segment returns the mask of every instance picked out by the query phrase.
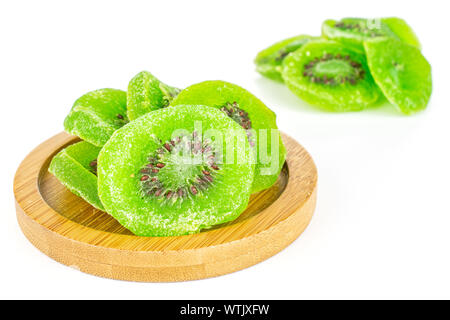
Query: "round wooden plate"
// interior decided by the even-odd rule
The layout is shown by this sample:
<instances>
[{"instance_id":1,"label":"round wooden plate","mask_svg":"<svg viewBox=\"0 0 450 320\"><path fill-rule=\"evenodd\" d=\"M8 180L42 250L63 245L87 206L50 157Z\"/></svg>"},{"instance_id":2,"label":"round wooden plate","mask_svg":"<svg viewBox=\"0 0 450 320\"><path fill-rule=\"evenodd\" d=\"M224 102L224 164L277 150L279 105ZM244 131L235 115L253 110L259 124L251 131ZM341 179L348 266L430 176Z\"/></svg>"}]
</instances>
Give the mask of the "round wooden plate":
<instances>
[{"instance_id":1,"label":"round wooden plate","mask_svg":"<svg viewBox=\"0 0 450 320\"><path fill-rule=\"evenodd\" d=\"M59 262L90 274L114 279L153 282L162 282L192 280L222 275L248 267L264 260L279 252L297 238L309 223L314 211L316 199L317 171L312 159L306 150L290 137L283 134L283 140L287 149L287 160L277 182L273 187L252 196L248 208L238 219L194 235L171 237L139 237L132 234L108 214L95 209L83 200L69 192L47 169L53 155L63 148L80 140L65 133L60 133L40 145L25 158L17 170L14 181L17 219L22 230L31 243L48 256Z\"/></svg>"}]
</instances>

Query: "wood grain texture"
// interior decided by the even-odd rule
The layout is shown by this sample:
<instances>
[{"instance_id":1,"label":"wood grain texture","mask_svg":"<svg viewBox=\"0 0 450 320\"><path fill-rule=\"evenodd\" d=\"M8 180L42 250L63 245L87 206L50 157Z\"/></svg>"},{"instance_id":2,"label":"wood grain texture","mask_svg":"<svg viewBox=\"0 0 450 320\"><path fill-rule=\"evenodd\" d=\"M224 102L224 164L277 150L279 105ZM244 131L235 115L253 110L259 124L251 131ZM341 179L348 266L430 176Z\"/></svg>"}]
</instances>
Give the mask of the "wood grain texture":
<instances>
[{"instance_id":1,"label":"wood grain texture","mask_svg":"<svg viewBox=\"0 0 450 320\"><path fill-rule=\"evenodd\" d=\"M271 188L252 196L248 208L238 219L194 235L171 237L139 237L132 234L109 215L94 208L78 197L72 194L49 173L47 169L53 155L66 146L80 140L65 133L60 133L40 145L25 158L17 170L14 181L17 219L22 230L31 243L44 253L55 260L84 272L104 277L123 280L155 282L181 281L199 279L221 275L245 268L267 259L287 246L301 234L309 223L314 211L316 199L317 171L313 161L307 151L291 138L283 133L283 140L287 149L287 160L276 184Z\"/></svg>"}]
</instances>

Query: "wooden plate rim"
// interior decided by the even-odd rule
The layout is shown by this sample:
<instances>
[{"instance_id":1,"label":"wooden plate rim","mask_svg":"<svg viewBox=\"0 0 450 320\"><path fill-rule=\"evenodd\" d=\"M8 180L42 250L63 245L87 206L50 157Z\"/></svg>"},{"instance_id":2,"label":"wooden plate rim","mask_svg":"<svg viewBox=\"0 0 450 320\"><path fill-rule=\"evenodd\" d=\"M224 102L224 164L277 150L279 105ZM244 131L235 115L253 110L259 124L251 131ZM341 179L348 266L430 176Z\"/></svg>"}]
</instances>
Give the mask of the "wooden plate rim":
<instances>
[{"instance_id":1,"label":"wooden plate rim","mask_svg":"<svg viewBox=\"0 0 450 320\"><path fill-rule=\"evenodd\" d=\"M54 154L64 147L79 140L77 137L71 136L64 132L61 132L36 147L22 162L18 168L14 180L14 191L17 207L21 209L25 215L36 223L59 236L91 246L95 247L100 246L106 248L118 250L126 250L147 252L148 250L124 248L120 246L113 245L114 241L111 242L111 245L99 244L104 238L109 237L123 238L123 240L130 240L144 243L136 246L140 248L145 247L145 243L160 241L163 238L157 237L139 237L132 235L117 234L88 227L79 224L61 215L50 207L42 197L39 188L39 182L43 172L48 166L48 164ZM317 180L317 174L314 174L315 178L311 182L309 195L307 199L301 199L300 193L290 192L293 187L292 183L289 178L285 189L281 195L268 207L250 219L218 229L207 231L211 236L217 233L221 232L223 228L230 229L237 228L243 224L250 223L256 223L264 218L271 211L276 203L279 210L289 210L289 214L287 214L285 219L276 222L268 228L262 229L244 237L252 236L271 229L297 211L315 195ZM289 167L295 167L296 158L290 155L296 151L303 149L301 145L289 136L283 133L283 140L290 148L288 152L286 161ZM65 230L68 224L73 231L88 229L93 239L81 239L76 236L78 232L63 233L62 227L63 225ZM52 222L50 226L49 220L40 219L40 216L35 216L32 211L37 206L44 206L46 214L50 214ZM31 175L27 177L26 181L21 181L20 172L26 168L29 172L29 168L32 168ZM25 189L22 187L29 181L34 181L32 193L25 194ZM219 243L191 249L182 249L185 250L197 250L201 248L209 248L228 244L231 242ZM290 198L289 202L299 204L295 207L289 206L283 206L288 194L298 198ZM177 238L185 237L195 238L202 234L195 234L178 237L164 237L165 240L172 239L176 241ZM166 253L173 249L162 248L159 250L150 250L153 252L158 251ZM304 150L312 163L316 173L316 168L310 155ZM289 171L289 176L293 173ZM181 251L178 249L173 251Z\"/></svg>"}]
</instances>

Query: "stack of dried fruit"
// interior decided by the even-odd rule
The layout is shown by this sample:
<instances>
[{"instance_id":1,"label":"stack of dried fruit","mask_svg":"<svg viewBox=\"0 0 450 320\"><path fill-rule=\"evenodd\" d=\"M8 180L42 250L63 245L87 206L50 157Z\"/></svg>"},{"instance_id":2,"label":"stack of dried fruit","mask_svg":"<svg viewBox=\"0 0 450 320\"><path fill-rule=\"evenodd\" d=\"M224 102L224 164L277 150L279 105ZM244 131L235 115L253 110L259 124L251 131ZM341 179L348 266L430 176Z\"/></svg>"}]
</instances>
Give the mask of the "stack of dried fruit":
<instances>
[{"instance_id":1,"label":"stack of dried fruit","mask_svg":"<svg viewBox=\"0 0 450 320\"><path fill-rule=\"evenodd\" d=\"M221 81L208 81L190 86L182 91L162 83L150 73L144 71L135 76L130 82L127 92L113 89L102 89L87 93L76 101L64 123L66 131L84 140L62 150L52 160L49 169L67 188L97 208L107 212L137 236L174 236L199 232L203 229L235 219L246 209L251 194L271 187L276 181L284 163L286 152L277 128L275 114L253 95L239 86Z\"/></svg>"},{"instance_id":2,"label":"stack of dried fruit","mask_svg":"<svg viewBox=\"0 0 450 320\"><path fill-rule=\"evenodd\" d=\"M432 92L431 67L420 51L420 44L415 34L403 19L395 18L367 19L358 18L346 18L339 21L327 20L322 25L322 37L312 37L304 35L290 38L279 42L260 52L255 59L258 72L271 79L284 82L290 90L309 103L331 111L355 111L365 109L377 103L383 95L387 100L404 114L411 114L426 108Z\"/></svg>"}]
</instances>

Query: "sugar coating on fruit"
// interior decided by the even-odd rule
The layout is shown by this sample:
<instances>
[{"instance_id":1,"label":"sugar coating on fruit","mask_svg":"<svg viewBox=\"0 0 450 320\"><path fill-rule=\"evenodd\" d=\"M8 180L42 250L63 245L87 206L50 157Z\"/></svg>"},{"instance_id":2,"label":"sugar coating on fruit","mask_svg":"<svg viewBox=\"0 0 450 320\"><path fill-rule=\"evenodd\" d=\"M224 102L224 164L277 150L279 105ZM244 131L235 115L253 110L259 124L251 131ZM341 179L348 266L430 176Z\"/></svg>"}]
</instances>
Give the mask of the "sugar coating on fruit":
<instances>
[{"instance_id":1,"label":"sugar coating on fruit","mask_svg":"<svg viewBox=\"0 0 450 320\"><path fill-rule=\"evenodd\" d=\"M123 225L137 235L146 236L172 236L199 232L200 230L235 219L247 207L254 173L253 155L244 130L236 123L219 110L205 106L185 105L174 108L167 108L156 110L133 121L115 133L101 151L98 158L99 196L107 211ZM224 155L229 155L230 151L236 161L224 161Z\"/></svg>"},{"instance_id":2,"label":"sugar coating on fruit","mask_svg":"<svg viewBox=\"0 0 450 320\"><path fill-rule=\"evenodd\" d=\"M216 180L220 179L220 175L219 150L217 150L213 141L209 139L203 139L198 135L197 131L193 131L192 134L181 134L168 141L160 141L161 147L148 157L148 161L139 172L139 179L141 183L141 188L144 195L159 198L165 198L167 205L174 205L185 200L189 196L194 197L205 193L214 186ZM193 163L196 157L199 165L182 165L180 155L189 155Z\"/></svg>"},{"instance_id":3,"label":"sugar coating on fruit","mask_svg":"<svg viewBox=\"0 0 450 320\"><path fill-rule=\"evenodd\" d=\"M317 57L307 63L303 67L304 69L303 76L309 78L310 82L322 84L328 86L335 86L348 83L351 85L356 85L358 81L363 81L365 76L365 71L363 68L362 63L352 60L350 55L335 54L328 53L319 58Z\"/></svg>"},{"instance_id":4,"label":"sugar coating on fruit","mask_svg":"<svg viewBox=\"0 0 450 320\"><path fill-rule=\"evenodd\" d=\"M205 81L191 86L181 91L171 104L171 106L175 107L180 104L199 104L217 108L241 126L246 132L249 142L253 149L257 160L254 179L252 189L252 194L271 187L276 182L283 165L285 161L286 151L276 125L276 114L271 110L252 94L240 86L223 81L216 80L214 81Z\"/></svg>"},{"instance_id":5,"label":"sugar coating on fruit","mask_svg":"<svg viewBox=\"0 0 450 320\"><path fill-rule=\"evenodd\" d=\"M96 165L96 160L101 148L95 146L87 142L82 141L72 145L62 150L56 155L53 158L49 167L49 172L53 174L56 178L74 194L82 198L99 210L104 210L103 206L98 196L97 188Z\"/></svg>"},{"instance_id":6,"label":"sugar coating on fruit","mask_svg":"<svg viewBox=\"0 0 450 320\"><path fill-rule=\"evenodd\" d=\"M411 114L417 112L426 108L432 92L432 83L431 66L422 54L419 49L394 39L375 39L377 40L366 41L364 44L370 70L376 82L381 89L386 98L402 112L405 114Z\"/></svg>"},{"instance_id":7,"label":"sugar coating on fruit","mask_svg":"<svg viewBox=\"0 0 450 320\"><path fill-rule=\"evenodd\" d=\"M326 20L322 26L322 33L324 37L342 42L359 50L363 51L363 42L372 39L389 37L414 45L420 48L420 44L412 29L408 26L404 20L397 18L378 18L374 19L354 18L345 18L338 21L334 20Z\"/></svg>"},{"instance_id":8,"label":"sugar coating on fruit","mask_svg":"<svg viewBox=\"0 0 450 320\"><path fill-rule=\"evenodd\" d=\"M417 36L411 27L407 23L406 21L400 18L394 17L390 17L386 18L382 18L381 21L387 25L389 29L393 31L401 41L407 44L414 46L420 50L421 46L420 42Z\"/></svg>"},{"instance_id":9,"label":"sugar coating on fruit","mask_svg":"<svg viewBox=\"0 0 450 320\"><path fill-rule=\"evenodd\" d=\"M283 82L281 74L281 69L282 63L286 56L291 53L302 47L306 43L310 41L318 38L305 35L301 35L285 39L274 44L258 53L254 61L256 66L256 70L261 74L271 79Z\"/></svg>"},{"instance_id":10,"label":"sugar coating on fruit","mask_svg":"<svg viewBox=\"0 0 450 320\"><path fill-rule=\"evenodd\" d=\"M239 124L246 132L249 143L251 147L255 147L254 129L251 121L248 112L240 108L239 107L236 101L232 103L227 103L219 109L223 112L229 117Z\"/></svg>"},{"instance_id":11,"label":"sugar coating on fruit","mask_svg":"<svg viewBox=\"0 0 450 320\"><path fill-rule=\"evenodd\" d=\"M162 108L167 107L173 99L179 93L180 89L169 86L160 81L148 71L142 71L132 78L128 86L127 96L128 104L128 116L131 121L149 112Z\"/></svg>"},{"instance_id":12,"label":"sugar coating on fruit","mask_svg":"<svg viewBox=\"0 0 450 320\"><path fill-rule=\"evenodd\" d=\"M364 109L372 105L378 100L380 93L370 74L364 55L347 47L335 41L323 40L309 42L286 58L283 64L283 77L288 88L306 101L313 105L317 105L330 111L355 111Z\"/></svg>"},{"instance_id":13,"label":"sugar coating on fruit","mask_svg":"<svg viewBox=\"0 0 450 320\"><path fill-rule=\"evenodd\" d=\"M128 121L126 110L126 92L115 89L99 89L88 93L76 100L69 114L65 119L64 123L65 131L71 134L75 135L92 144L100 147L104 145L113 132L125 125Z\"/></svg>"}]
</instances>

